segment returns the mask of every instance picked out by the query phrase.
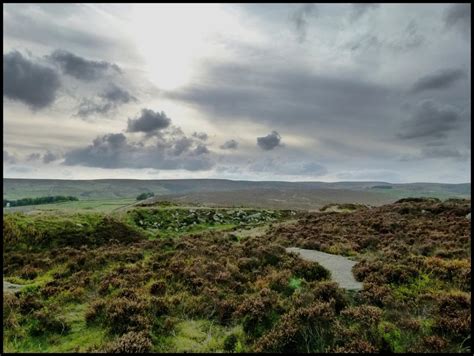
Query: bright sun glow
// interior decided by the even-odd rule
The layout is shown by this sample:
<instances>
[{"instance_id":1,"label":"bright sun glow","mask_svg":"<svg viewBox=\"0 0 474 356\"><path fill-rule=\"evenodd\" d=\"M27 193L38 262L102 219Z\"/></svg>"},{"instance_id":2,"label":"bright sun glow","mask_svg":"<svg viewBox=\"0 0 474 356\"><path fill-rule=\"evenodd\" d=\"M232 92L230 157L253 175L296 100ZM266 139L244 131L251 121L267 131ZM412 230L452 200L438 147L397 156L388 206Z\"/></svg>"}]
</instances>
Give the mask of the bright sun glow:
<instances>
[{"instance_id":1,"label":"bright sun glow","mask_svg":"<svg viewBox=\"0 0 474 356\"><path fill-rule=\"evenodd\" d=\"M224 38L240 41L244 38L249 42L261 41L261 35L246 26L244 19L237 9L216 4L135 4L131 11L132 33L139 52L144 57L146 64L146 70L150 76L150 80L161 89L172 90L185 84L192 78L194 66L199 58L217 58L230 55L219 42Z\"/></svg>"},{"instance_id":2,"label":"bright sun glow","mask_svg":"<svg viewBox=\"0 0 474 356\"><path fill-rule=\"evenodd\" d=\"M206 39L211 33L219 29L223 19L223 10L217 5L190 5L159 4L149 5L141 4L133 7L132 20L135 39L140 53L145 59L150 80L161 89L171 90L183 85L190 79L192 72L192 64L198 53L201 55L210 49Z\"/></svg>"}]
</instances>

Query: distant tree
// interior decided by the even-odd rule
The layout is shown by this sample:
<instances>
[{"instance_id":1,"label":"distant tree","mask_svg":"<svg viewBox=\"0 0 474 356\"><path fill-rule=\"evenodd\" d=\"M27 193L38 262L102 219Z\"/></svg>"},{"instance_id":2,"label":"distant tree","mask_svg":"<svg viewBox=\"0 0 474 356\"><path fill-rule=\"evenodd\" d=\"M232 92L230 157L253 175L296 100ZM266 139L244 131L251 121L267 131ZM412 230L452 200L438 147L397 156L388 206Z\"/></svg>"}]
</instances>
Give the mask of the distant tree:
<instances>
[{"instance_id":1,"label":"distant tree","mask_svg":"<svg viewBox=\"0 0 474 356\"><path fill-rule=\"evenodd\" d=\"M55 203L61 202L72 201L78 201L79 199L73 196L44 196L46 197L28 198L24 198L17 200L9 200L3 199L3 207L11 207L31 205L35 205Z\"/></svg>"},{"instance_id":2,"label":"distant tree","mask_svg":"<svg viewBox=\"0 0 474 356\"><path fill-rule=\"evenodd\" d=\"M137 201L143 200L154 196L154 193L152 192L146 192L139 194L136 198Z\"/></svg>"}]
</instances>

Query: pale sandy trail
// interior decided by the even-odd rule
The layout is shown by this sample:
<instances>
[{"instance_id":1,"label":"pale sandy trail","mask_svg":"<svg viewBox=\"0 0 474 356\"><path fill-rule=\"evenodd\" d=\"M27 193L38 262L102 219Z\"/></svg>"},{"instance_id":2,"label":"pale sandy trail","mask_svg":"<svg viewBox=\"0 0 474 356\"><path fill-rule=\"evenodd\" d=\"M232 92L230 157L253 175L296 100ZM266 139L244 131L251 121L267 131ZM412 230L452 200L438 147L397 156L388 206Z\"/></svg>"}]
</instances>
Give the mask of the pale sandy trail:
<instances>
[{"instance_id":1,"label":"pale sandy trail","mask_svg":"<svg viewBox=\"0 0 474 356\"><path fill-rule=\"evenodd\" d=\"M356 281L352 273L352 268L357 262L349 259L343 256L330 254L321 251L304 249L294 247L286 248L286 252L293 252L298 254L304 260L318 263L331 272L331 278L338 283L341 288L353 290L360 290L363 286L361 282Z\"/></svg>"},{"instance_id":2,"label":"pale sandy trail","mask_svg":"<svg viewBox=\"0 0 474 356\"><path fill-rule=\"evenodd\" d=\"M23 285L13 284L9 282L4 280L3 283L3 293L5 294L10 293L14 293L18 291L23 287L24 287Z\"/></svg>"}]
</instances>

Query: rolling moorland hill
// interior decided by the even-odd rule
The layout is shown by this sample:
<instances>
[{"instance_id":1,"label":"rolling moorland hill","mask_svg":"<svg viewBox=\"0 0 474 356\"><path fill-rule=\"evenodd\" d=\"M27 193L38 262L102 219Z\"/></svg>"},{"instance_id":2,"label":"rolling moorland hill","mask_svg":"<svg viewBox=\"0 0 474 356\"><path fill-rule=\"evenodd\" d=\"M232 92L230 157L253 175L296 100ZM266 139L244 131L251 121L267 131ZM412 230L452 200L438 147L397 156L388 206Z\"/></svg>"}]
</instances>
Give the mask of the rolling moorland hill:
<instances>
[{"instance_id":1,"label":"rolling moorland hill","mask_svg":"<svg viewBox=\"0 0 474 356\"><path fill-rule=\"evenodd\" d=\"M145 192L154 192L156 200L166 199L175 201L204 203L212 205L244 205L269 208L293 208L316 209L330 202L347 203L357 203L377 205L393 202L401 198L416 196L421 197L436 197L441 199L454 198L470 198L471 190L470 183L458 184L424 183L394 184L383 182L336 182L332 183L318 182L241 181L236 181L221 179L146 180L131 180L117 179L95 180L59 180L37 179L15 179L3 178L3 199L16 199L55 195L68 195L78 197L81 201L92 200L119 199L134 199L138 195ZM285 203L291 199L291 206Z\"/></svg>"}]
</instances>

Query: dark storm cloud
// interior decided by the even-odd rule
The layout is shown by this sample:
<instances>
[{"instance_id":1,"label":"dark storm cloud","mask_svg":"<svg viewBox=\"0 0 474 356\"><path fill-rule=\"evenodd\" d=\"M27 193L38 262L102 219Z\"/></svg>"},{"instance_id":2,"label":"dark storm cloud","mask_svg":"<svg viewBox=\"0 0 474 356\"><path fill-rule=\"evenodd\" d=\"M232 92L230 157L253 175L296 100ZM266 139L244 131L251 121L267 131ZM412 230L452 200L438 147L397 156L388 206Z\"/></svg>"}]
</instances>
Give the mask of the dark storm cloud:
<instances>
[{"instance_id":1,"label":"dark storm cloud","mask_svg":"<svg viewBox=\"0 0 474 356\"><path fill-rule=\"evenodd\" d=\"M419 92L427 90L438 90L447 88L452 86L455 82L460 80L466 77L466 72L460 69L448 69L440 70L434 73L424 76L420 78L413 84L412 91L415 92Z\"/></svg>"},{"instance_id":2,"label":"dark storm cloud","mask_svg":"<svg viewBox=\"0 0 474 356\"><path fill-rule=\"evenodd\" d=\"M126 136L121 134L109 134L96 138L91 145L70 151L65 154L64 165L79 165L92 167L109 168L133 168L137 169L146 168L150 168L167 170L176 169L182 169L192 171L207 170L213 167L214 163L209 156L209 152L205 146L201 144L197 145L194 150L190 150L191 146L186 144L182 145L182 137L168 136L162 135L158 143L146 146L141 143L136 143L128 142ZM181 145L178 153L175 148Z\"/></svg>"},{"instance_id":3,"label":"dark storm cloud","mask_svg":"<svg viewBox=\"0 0 474 356\"><path fill-rule=\"evenodd\" d=\"M47 164L51 162L59 159L60 157L60 156L53 153L49 151L47 153L43 155L43 163Z\"/></svg>"},{"instance_id":4,"label":"dark storm cloud","mask_svg":"<svg viewBox=\"0 0 474 356\"><path fill-rule=\"evenodd\" d=\"M257 137L257 145L264 150L271 150L275 148L276 147L281 146L281 137L278 132L274 131L271 132L271 133L265 136L261 137Z\"/></svg>"},{"instance_id":5,"label":"dark storm cloud","mask_svg":"<svg viewBox=\"0 0 474 356\"><path fill-rule=\"evenodd\" d=\"M148 133L166 128L170 125L171 119L167 117L164 112L159 113L149 109L142 109L140 116L134 119L128 119L128 123L127 132L141 132Z\"/></svg>"},{"instance_id":6,"label":"dark storm cloud","mask_svg":"<svg viewBox=\"0 0 474 356\"><path fill-rule=\"evenodd\" d=\"M355 3L357 4L352 4L352 9L350 14L350 18L351 22L353 22L357 20L363 16L364 14L368 12L376 9L380 6L379 4L369 3Z\"/></svg>"},{"instance_id":7,"label":"dark storm cloud","mask_svg":"<svg viewBox=\"0 0 474 356\"><path fill-rule=\"evenodd\" d=\"M63 73L74 77L77 79L85 81L92 81L103 77L108 74L116 74L121 73L121 69L115 64L104 61L99 61L89 60L64 50L56 50L48 57L60 67Z\"/></svg>"},{"instance_id":8,"label":"dark storm cloud","mask_svg":"<svg viewBox=\"0 0 474 356\"><path fill-rule=\"evenodd\" d=\"M465 4L452 4L447 8L444 16L445 24L448 29L453 28L457 28L465 34L469 34L471 29L471 4L463 3Z\"/></svg>"},{"instance_id":9,"label":"dark storm cloud","mask_svg":"<svg viewBox=\"0 0 474 356\"><path fill-rule=\"evenodd\" d=\"M115 109L121 105L133 102L139 101L127 91L121 88L114 84L112 84L103 92L99 94L97 98L92 99L88 98L84 98L79 105L77 115L83 117L87 117L93 114L106 114Z\"/></svg>"},{"instance_id":10,"label":"dark storm cloud","mask_svg":"<svg viewBox=\"0 0 474 356\"><path fill-rule=\"evenodd\" d=\"M315 4L308 3L299 6L299 7L295 12L291 14L290 18L294 27L298 41L300 42L304 42L306 38L307 33L308 19L311 16L315 14L317 9Z\"/></svg>"},{"instance_id":11,"label":"dark storm cloud","mask_svg":"<svg viewBox=\"0 0 474 356\"><path fill-rule=\"evenodd\" d=\"M419 103L415 111L409 120L403 123L402 131L397 136L403 139L417 139L424 138L433 139L446 137L448 132L458 127L461 120L461 114L454 108L446 106L442 106L431 100L426 100Z\"/></svg>"},{"instance_id":12,"label":"dark storm cloud","mask_svg":"<svg viewBox=\"0 0 474 356\"><path fill-rule=\"evenodd\" d=\"M207 133L203 132L195 132L191 135L194 137L200 140L205 141L209 138L208 137Z\"/></svg>"},{"instance_id":13,"label":"dark storm cloud","mask_svg":"<svg viewBox=\"0 0 474 356\"><path fill-rule=\"evenodd\" d=\"M44 108L50 105L55 101L58 90L60 87L60 81L58 73L54 70L48 67L35 63L27 58L17 51L13 51L3 56L3 88L4 96L10 99L20 101L27 105L33 109L39 109Z\"/></svg>"},{"instance_id":14,"label":"dark storm cloud","mask_svg":"<svg viewBox=\"0 0 474 356\"><path fill-rule=\"evenodd\" d=\"M222 145L219 147L222 149L237 149L238 147L238 142L236 140L232 139L227 141Z\"/></svg>"},{"instance_id":15,"label":"dark storm cloud","mask_svg":"<svg viewBox=\"0 0 474 356\"><path fill-rule=\"evenodd\" d=\"M3 161L4 163L15 164L17 161L16 157L8 152L9 151L3 150Z\"/></svg>"}]
</instances>

